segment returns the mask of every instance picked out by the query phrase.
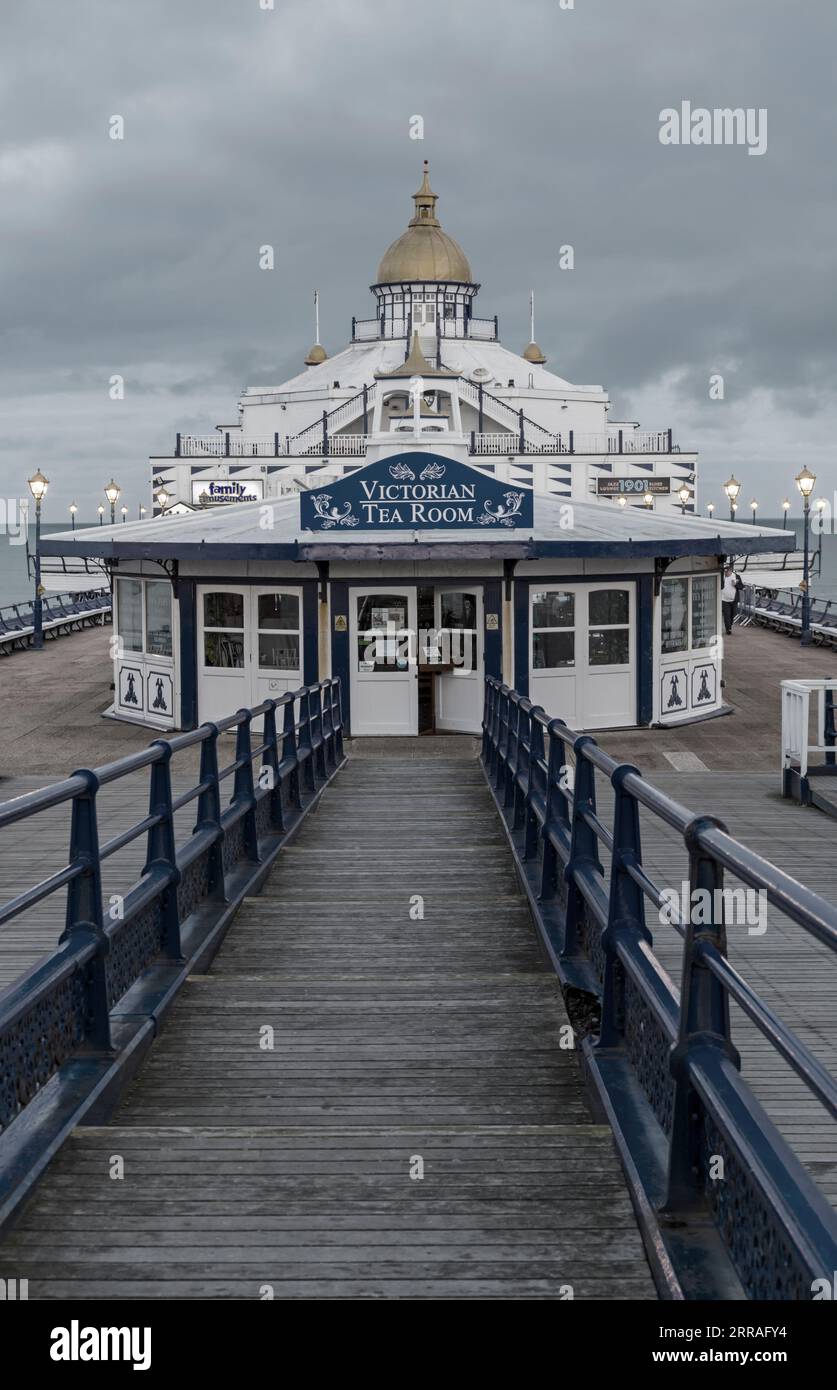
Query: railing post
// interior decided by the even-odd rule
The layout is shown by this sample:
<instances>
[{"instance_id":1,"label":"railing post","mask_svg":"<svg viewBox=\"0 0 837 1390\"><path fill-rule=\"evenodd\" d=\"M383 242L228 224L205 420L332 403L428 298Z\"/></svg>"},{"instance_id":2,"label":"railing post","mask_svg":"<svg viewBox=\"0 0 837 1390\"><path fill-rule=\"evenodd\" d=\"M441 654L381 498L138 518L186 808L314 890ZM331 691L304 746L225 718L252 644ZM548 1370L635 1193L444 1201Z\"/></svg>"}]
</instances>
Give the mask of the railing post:
<instances>
[{"instance_id":1,"label":"railing post","mask_svg":"<svg viewBox=\"0 0 837 1390\"><path fill-rule=\"evenodd\" d=\"M224 447L225 456L230 456L230 433L226 431L224 436L225 444L225 449Z\"/></svg>"},{"instance_id":2,"label":"railing post","mask_svg":"<svg viewBox=\"0 0 837 1390\"><path fill-rule=\"evenodd\" d=\"M263 741L265 745L263 752L264 766L270 770L269 785L270 807L270 825L273 830L284 831L284 825L281 801L281 790L279 778L277 746L276 717L276 701L270 700L270 707L264 716L264 726Z\"/></svg>"},{"instance_id":3,"label":"railing post","mask_svg":"<svg viewBox=\"0 0 837 1390\"><path fill-rule=\"evenodd\" d=\"M652 936L645 923L644 892L629 874L630 867L642 867L639 806L634 797L625 790L624 783L628 774L640 775L638 769L628 764L621 764L613 773L611 779L614 790L613 841L607 926L602 936L602 948L605 954L605 975L603 984L601 1026L598 1047L616 1046L621 1042L624 999L624 972L617 951L619 937L626 934L639 935L651 946Z\"/></svg>"},{"instance_id":4,"label":"railing post","mask_svg":"<svg viewBox=\"0 0 837 1390\"><path fill-rule=\"evenodd\" d=\"M312 793L316 787L313 764L313 752L311 734L311 720L310 695L307 688L302 688L299 694L300 709L299 729L297 743L297 754L302 771L302 787Z\"/></svg>"},{"instance_id":5,"label":"railing post","mask_svg":"<svg viewBox=\"0 0 837 1390\"><path fill-rule=\"evenodd\" d=\"M321 683L322 707L322 732L326 771L331 767L332 771L336 766L335 743L331 681L327 680Z\"/></svg>"},{"instance_id":6,"label":"railing post","mask_svg":"<svg viewBox=\"0 0 837 1390\"><path fill-rule=\"evenodd\" d=\"M828 685L824 688L824 731L823 744L833 750L837 736L835 725L834 691L832 686ZM830 751L825 753L825 765L835 767L835 751Z\"/></svg>"},{"instance_id":7,"label":"railing post","mask_svg":"<svg viewBox=\"0 0 837 1390\"><path fill-rule=\"evenodd\" d=\"M318 683L309 694L309 705L311 726L312 759L315 775L319 774L323 780L327 777L327 770L325 760L322 701L321 696L321 687Z\"/></svg>"},{"instance_id":8,"label":"railing post","mask_svg":"<svg viewBox=\"0 0 837 1390\"><path fill-rule=\"evenodd\" d=\"M110 942L104 929L96 797L100 785L95 773L88 769L80 769L72 775L85 779L85 790L73 799L70 837L69 864L82 863L82 872L68 884L65 927L58 943L93 940L97 952L85 970L87 1015L85 1045L90 1051L112 1051L107 974L107 959L110 949Z\"/></svg>"},{"instance_id":9,"label":"railing post","mask_svg":"<svg viewBox=\"0 0 837 1390\"><path fill-rule=\"evenodd\" d=\"M183 961L177 888L182 878L177 862L171 787L171 766L172 750L169 742L161 739L153 742L151 746L162 749L161 759L152 766L150 772L149 815L162 817L158 824L149 828L143 876L159 869L166 873L168 881L161 895L162 953L170 960Z\"/></svg>"},{"instance_id":10,"label":"railing post","mask_svg":"<svg viewBox=\"0 0 837 1390\"><path fill-rule=\"evenodd\" d=\"M176 436L176 440L175 457L181 457L181 433L177 432Z\"/></svg>"},{"instance_id":11,"label":"railing post","mask_svg":"<svg viewBox=\"0 0 837 1390\"><path fill-rule=\"evenodd\" d=\"M583 735L576 739L573 746L576 757L570 856L564 872L567 889L566 923L563 956L572 957L582 952L581 930L586 912L585 900L575 881L575 873L583 868L603 874L595 831L583 820L583 811L596 812L595 768L584 755L586 747L596 743L590 735Z\"/></svg>"},{"instance_id":12,"label":"railing post","mask_svg":"<svg viewBox=\"0 0 837 1390\"><path fill-rule=\"evenodd\" d=\"M684 939L678 1039L670 1054L670 1067L675 1084L669 1154L667 1199L663 1211L671 1212L691 1207L702 1197L704 1175L700 1169L702 1103L693 1087L689 1071L691 1053L709 1047L720 1049L738 1067L741 1061L731 1042L728 995L723 985L702 962L701 949L704 943L714 946L724 957L728 954L723 909L723 867L699 845L701 833L710 828L726 829L722 822L708 815L693 819L683 832L690 859L690 904ZM700 924L693 919L698 915L690 906L697 901L701 901Z\"/></svg>"},{"instance_id":13,"label":"railing post","mask_svg":"<svg viewBox=\"0 0 837 1390\"><path fill-rule=\"evenodd\" d=\"M574 430L570 429L568 432L569 438L569 453L574 455Z\"/></svg>"},{"instance_id":14,"label":"railing post","mask_svg":"<svg viewBox=\"0 0 837 1390\"><path fill-rule=\"evenodd\" d=\"M255 795L252 762L251 726L252 716L248 708L238 711L242 721L237 725L235 759L240 765L235 769L232 805L239 808L243 803L246 807L243 817L243 839L245 854L252 862L259 862L258 841L255 814Z\"/></svg>"},{"instance_id":15,"label":"railing post","mask_svg":"<svg viewBox=\"0 0 837 1390\"><path fill-rule=\"evenodd\" d=\"M549 745L544 823L542 831L543 845L539 899L544 902L554 898L557 890L557 854L551 838L551 833L556 823L563 821L564 826L569 826L570 818L566 781L564 775L566 765L564 740L558 732L558 728L567 728L564 720L552 719L547 730Z\"/></svg>"},{"instance_id":16,"label":"railing post","mask_svg":"<svg viewBox=\"0 0 837 1390\"><path fill-rule=\"evenodd\" d=\"M529 738L527 783L524 801L525 817L524 847L523 858L528 860L537 854L540 826L537 818L532 809L532 801L535 773L544 757L543 727L538 716L544 714L542 706L533 706L529 712Z\"/></svg>"},{"instance_id":17,"label":"railing post","mask_svg":"<svg viewBox=\"0 0 837 1390\"><path fill-rule=\"evenodd\" d=\"M351 325L352 325L351 332L351 339L354 343L356 339L356 316L352 316Z\"/></svg>"},{"instance_id":18,"label":"railing post","mask_svg":"<svg viewBox=\"0 0 837 1390\"><path fill-rule=\"evenodd\" d=\"M328 415L326 411L323 411L322 418L322 451L324 456L328 456L329 447L328 428Z\"/></svg>"},{"instance_id":19,"label":"railing post","mask_svg":"<svg viewBox=\"0 0 837 1390\"><path fill-rule=\"evenodd\" d=\"M342 763L344 757L343 740L342 688L340 678L332 678L333 708L336 712L335 753L336 761Z\"/></svg>"},{"instance_id":20,"label":"railing post","mask_svg":"<svg viewBox=\"0 0 837 1390\"><path fill-rule=\"evenodd\" d=\"M222 901L226 899L225 888L222 841L223 831L221 820L217 749L218 730L216 724L208 723L203 726L210 731L201 744L199 783L206 784L199 796L194 833L204 830L213 831L215 838L208 857L208 896L217 898Z\"/></svg>"},{"instance_id":21,"label":"railing post","mask_svg":"<svg viewBox=\"0 0 837 1390\"><path fill-rule=\"evenodd\" d=\"M525 453L525 437L524 414L522 407L519 411L519 451L521 455Z\"/></svg>"},{"instance_id":22,"label":"railing post","mask_svg":"<svg viewBox=\"0 0 837 1390\"><path fill-rule=\"evenodd\" d=\"M280 436L278 430L274 434L274 456L277 457L280 455Z\"/></svg>"},{"instance_id":23,"label":"railing post","mask_svg":"<svg viewBox=\"0 0 837 1390\"><path fill-rule=\"evenodd\" d=\"M284 705L284 713L282 739L282 756L280 762L280 767L287 763L288 767L289 799L290 805L297 810L301 809L301 803L299 777L299 764L295 724L295 697L292 693Z\"/></svg>"},{"instance_id":24,"label":"railing post","mask_svg":"<svg viewBox=\"0 0 837 1390\"><path fill-rule=\"evenodd\" d=\"M617 451L620 456L623 452L623 431L620 427L618 430L618 444Z\"/></svg>"},{"instance_id":25,"label":"railing post","mask_svg":"<svg viewBox=\"0 0 837 1390\"><path fill-rule=\"evenodd\" d=\"M509 713L511 690L505 685L501 685L498 692L496 758L494 772L494 785L498 795L504 785L506 776L506 756L508 751L509 735Z\"/></svg>"},{"instance_id":26,"label":"railing post","mask_svg":"<svg viewBox=\"0 0 837 1390\"><path fill-rule=\"evenodd\" d=\"M476 432L473 430L471 430L470 435L470 453L473 457L476 452Z\"/></svg>"},{"instance_id":27,"label":"railing post","mask_svg":"<svg viewBox=\"0 0 837 1390\"><path fill-rule=\"evenodd\" d=\"M478 434L484 434L484 389L481 381L478 385Z\"/></svg>"}]
</instances>

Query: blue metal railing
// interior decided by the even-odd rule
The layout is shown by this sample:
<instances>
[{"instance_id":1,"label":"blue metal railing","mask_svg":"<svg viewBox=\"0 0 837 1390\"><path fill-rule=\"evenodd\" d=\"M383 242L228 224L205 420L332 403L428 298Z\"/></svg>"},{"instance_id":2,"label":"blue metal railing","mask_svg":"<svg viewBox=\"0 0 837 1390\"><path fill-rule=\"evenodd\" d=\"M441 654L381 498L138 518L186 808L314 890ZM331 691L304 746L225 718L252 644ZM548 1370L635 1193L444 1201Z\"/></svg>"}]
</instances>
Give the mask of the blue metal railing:
<instances>
[{"instance_id":1,"label":"blue metal railing","mask_svg":"<svg viewBox=\"0 0 837 1390\"><path fill-rule=\"evenodd\" d=\"M6 1131L67 1061L79 1052L106 1055L114 1050L113 1009L153 963L187 961L217 921L230 897L249 888L344 759L340 682L331 678L169 739L158 739L143 750L92 770L82 769L59 782L0 804L0 830L67 803L71 805L68 864L0 907L0 929L29 909L66 888L66 924L57 948L0 995L0 1130ZM101 788L145 769L150 772L148 813L129 828L100 842L96 799ZM104 915L101 863L143 835L147 853L141 878L125 892L118 921ZM200 747L199 782L175 797L172 792L171 764L178 752ZM178 810L197 802L194 829L182 848L176 848L174 818ZM217 741L222 733L235 733L235 756L219 770ZM222 809L221 786L232 778L231 803ZM252 723L262 717L262 729L254 745ZM0 1191L5 1175L0 1151Z\"/></svg>"},{"instance_id":2,"label":"blue metal railing","mask_svg":"<svg viewBox=\"0 0 837 1390\"><path fill-rule=\"evenodd\" d=\"M106 620L112 609L112 597L108 589L74 597L70 592L44 595L42 602L42 621L45 635L56 635L63 630L79 629L88 623ZM0 606L0 652L8 652L15 648L27 646L34 632L34 600L24 602Z\"/></svg>"},{"instance_id":3,"label":"blue metal railing","mask_svg":"<svg viewBox=\"0 0 837 1390\"><path fill-rule=\"evenodd\" d=\"M734 969L727 958L722 890L726 870L834 952L837 948L837 908L734 839L717 819L690 811L648 783L634 766L616 762L588 735L579 735L491 676L486 678L482 762L504 820L547 951L566 989L581 994L600 1015L597 1038L584 1041L584 1052L628 1163L637 1171L644 1196L658 1206L664 1239L687 1251L690 1231L711 1220L744 1291L752 1298L807 1299L814 1283L837 1270L837 1217L743 1079L730 1028L730 1000L734 1001L832 1117L837 1117L837 1082ZM660 909L666 900L641 863L640 807L679 833L688 856L690 893L706 888L700 922L672 921L684 944L680 993L657 961L645 916L645 899ZM611 828L597 812L596 773L608 778L614 795ZM608 876L600 860L601 845L611 858ZM683 1257L700 1265L694 1248Z\"/></svg>"}]
</instances>

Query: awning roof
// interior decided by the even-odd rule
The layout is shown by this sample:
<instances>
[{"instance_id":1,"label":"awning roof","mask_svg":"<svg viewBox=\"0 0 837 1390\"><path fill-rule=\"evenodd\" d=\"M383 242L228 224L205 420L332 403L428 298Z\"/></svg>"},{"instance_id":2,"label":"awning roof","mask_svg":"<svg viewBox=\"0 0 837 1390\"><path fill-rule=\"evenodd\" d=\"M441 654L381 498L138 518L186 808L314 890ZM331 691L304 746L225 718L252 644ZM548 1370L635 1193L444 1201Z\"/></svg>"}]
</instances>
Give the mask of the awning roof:
<instances>
[{"instance_id":1,"label":"awning roof","mask_svg":"<svg viewBox=\"0 0 837 1390\"><path fill-rule=\"evenodd\" d=\"M54 534L41 541L41 554L147 559L244 559L313 561L337 558L480 558L599 557L713 555L785 551L794 547L794 532L667 512L659 513L633 507L620 508L609 502L578 502L536 493L534 527L504 530L499 526L488 535L486 529L393 531L356 529L352 531L305 532L299 529L299 495L269 501L229 504L188 514Z\"/></svg>"}]
</instances>

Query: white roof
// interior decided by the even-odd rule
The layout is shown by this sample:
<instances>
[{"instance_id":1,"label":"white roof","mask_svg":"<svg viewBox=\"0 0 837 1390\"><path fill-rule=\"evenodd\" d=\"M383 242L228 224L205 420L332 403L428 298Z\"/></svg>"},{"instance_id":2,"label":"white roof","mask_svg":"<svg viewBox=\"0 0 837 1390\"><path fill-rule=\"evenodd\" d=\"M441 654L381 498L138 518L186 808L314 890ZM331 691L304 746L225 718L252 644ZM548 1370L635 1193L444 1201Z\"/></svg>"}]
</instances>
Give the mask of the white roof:
<instances>
[{"instance_id":1,"label":"white roof","mask_svg":"<svg viewBox=\"0 0 837 1390\"><path fill-rule=\"evenodd\" d=\"M604 388L599 385L577 386L506 348L500 342L458 339L442 340L442 364L469 378L475 370L483 368L490 374L482 379L487 389L507 388L508 381L513 379L517 389L528 389L530 374L534 390L554 391L559 397L571 392L603 394ZM351 344L321 364L308 368L280 385L248 388L241 399L245 401L252 396L328 390L339 380L341 389L361 389L364 383L371 384L377 372L390 372L404 363L404 339Z\"/></svg>"}]
</instances>

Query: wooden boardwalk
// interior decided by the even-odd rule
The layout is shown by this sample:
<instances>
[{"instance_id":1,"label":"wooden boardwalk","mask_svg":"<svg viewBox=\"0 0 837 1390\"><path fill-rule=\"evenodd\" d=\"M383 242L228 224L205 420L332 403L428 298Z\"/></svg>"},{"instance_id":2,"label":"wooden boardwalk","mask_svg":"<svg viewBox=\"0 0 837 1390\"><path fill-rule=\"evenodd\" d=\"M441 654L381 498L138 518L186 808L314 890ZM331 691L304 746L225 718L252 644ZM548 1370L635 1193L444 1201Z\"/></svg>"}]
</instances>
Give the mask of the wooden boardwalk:
<instances>
[{"instance_id":1,"label":"wooden boardwalk","mask_svg":"<svg viewBox=\"0 0 837 1390\"><path fill-rule=\"evenodd\" d=\"M545 968L479 764L472 759L419 760L381 757L352 760L270 876L266 890L239 913L209 975L190 979L138 1079L109 1126L76 1130L0 1250L0 1277L29 1278L30 1298L566 1298L650 1299L656 1296L609 1129L591 1121L574 1052L560 1045L567 1020L555 977ZM124 1177L111 1177L115 1154L124 1161Z\"/></svg>"}]
</instances>

